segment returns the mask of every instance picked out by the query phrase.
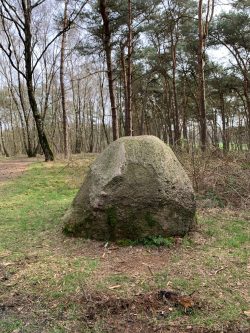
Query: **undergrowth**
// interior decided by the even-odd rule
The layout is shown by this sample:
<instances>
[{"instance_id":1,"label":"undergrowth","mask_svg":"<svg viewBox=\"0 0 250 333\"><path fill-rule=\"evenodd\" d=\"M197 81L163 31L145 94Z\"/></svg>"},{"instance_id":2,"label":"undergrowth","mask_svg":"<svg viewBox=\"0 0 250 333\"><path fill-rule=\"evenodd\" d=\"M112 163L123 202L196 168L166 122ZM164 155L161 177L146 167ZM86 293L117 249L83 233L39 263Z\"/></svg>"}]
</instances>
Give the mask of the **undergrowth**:
<instances>
[{"instance_id":1,"label":"undergrowth","mask_svg":"<svg viewBox=\"0 0 250 333\"><path fill-rule=\"evenodd\" d=\"M174 243L174 238L172 237L152 236L154 237L145 237L140 239L134 240L127 239L117 240L116 243L121 246L133 246L142 245L146 247L161 247L161 246L165 247L169 247L173 245Z\"/></svg>"},{"instance_id":2,"label":"undergrowth","mask_svg":"<svg viewBox=\"0 0 250 333\"><path fill-rule=\"evenodd\" d=\"M250 156L249 152L231 152L224 156L221 150L212 150L205 153L195 152L186 153L182 152L177 155L179 159L188 173L196 193L198 201L200 207L209 208L219 207L222 208L235 208L250 209L250 167Z\"/></svg>"}]
</instances>

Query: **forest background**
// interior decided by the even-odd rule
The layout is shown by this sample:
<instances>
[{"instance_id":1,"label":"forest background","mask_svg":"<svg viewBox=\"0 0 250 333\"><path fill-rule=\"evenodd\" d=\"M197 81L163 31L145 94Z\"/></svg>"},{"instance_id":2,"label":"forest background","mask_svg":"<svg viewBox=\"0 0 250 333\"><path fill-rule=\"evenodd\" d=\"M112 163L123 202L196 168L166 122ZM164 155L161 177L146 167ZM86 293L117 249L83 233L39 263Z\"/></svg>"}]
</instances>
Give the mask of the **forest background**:
<instances>
[{"instance_id":1,"label":"forest background","mask_svg":"<svg viewBox=\"0 0 250 333\"><path fill-rule=\"evenodd\" d=\"M55 155L63 153L65 157L79 152L99 152L119 136L151 134L157 136L177 150L193 151L200 148L204 151L209 148L220 149L225 153L234 150L241 151L250 149L250 99L249 95L250 9L248 0L228 1L138 0L128 1L112 0L90 1L66 0L62 1L0 0L1 31L0 54L0 102L1 154L6 156L24 154L31 157L43 152L46 160L53 160Z\"/></svg>"}]
</instances>

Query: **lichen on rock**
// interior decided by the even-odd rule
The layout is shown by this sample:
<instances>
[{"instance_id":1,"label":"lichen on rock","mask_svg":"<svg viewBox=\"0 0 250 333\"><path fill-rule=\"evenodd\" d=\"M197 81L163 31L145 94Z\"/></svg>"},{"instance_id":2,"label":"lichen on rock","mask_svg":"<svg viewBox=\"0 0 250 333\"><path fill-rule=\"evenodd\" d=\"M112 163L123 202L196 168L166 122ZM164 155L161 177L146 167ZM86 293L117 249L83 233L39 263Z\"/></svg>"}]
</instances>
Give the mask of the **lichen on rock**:
<instances>
[{"instance_id":1,"label":"lichen on rock","mask_svg":"<svg viewBox=\"0 0 250 333\"><path fill-rule=\"evenodd\" d=\"M109 145L91 166L83 184L75 198L70 209L63 218L64 230L67 234L100 240L138 239L150 236L183 236L195 225L195 200L191 182L170 147L154 136L139 136L137 137L123 137Z\"/></svg>"}]
</instances>

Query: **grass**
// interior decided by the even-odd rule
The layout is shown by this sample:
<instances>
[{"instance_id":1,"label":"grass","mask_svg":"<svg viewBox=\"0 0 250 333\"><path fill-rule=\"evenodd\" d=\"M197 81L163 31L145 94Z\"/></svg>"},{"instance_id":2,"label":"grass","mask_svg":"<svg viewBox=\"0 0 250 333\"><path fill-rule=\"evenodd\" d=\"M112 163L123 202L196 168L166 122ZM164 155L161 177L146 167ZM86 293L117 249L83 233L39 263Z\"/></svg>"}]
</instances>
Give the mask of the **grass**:
<instances>
[{"instance_id":1,"label":"grass","mask_svg":"<svg viewBox=\"0 0 250 333\"><path fill-rule=\"evenodd\" d=\"M108 276L103 278L100 282L96 284L95 288L99 291L104 291L110 289L110 290L115 289L117 289L117 292L119 292L123 293L128 291L131 287L131 285L134 285L134 279L124 274L120 274L114 275L116 274L111 274Z\"/></svg>"},{"instance_id":2,"label":"grass","mask_svg":"<svg viewBox=\"0 0 250 333\"><path fill-rule=\"evenodd\" d=\"M18 179L14 182L0 188L2 198L0 208L3 213L1 221L1 234L4 235L1 244L1 250L12 245L12 248L18 246L12 237L19 237L20 233L24 236L22 247L26 245L29 246L37 240L37 236L42 232L49 229L53 229L58 221L58 217L69 203L76 190L65 186L64 173L59 173L60 167L54 168L45 168L41 164L32 167L26 175ZM34 234L35 238L27 237ZM13 230L18 232L12 233ZM41 211L43 212L41 216Z\"/></svg>"},{"instance_id":3,"label":"grass","mask_svg":"<svg viewBox=\"0 0 250 333\"><path fill-rule=\"evenodd\" d=\"M147 237L135 240L125 239L117 240L116 244L117 243L120 246L133 246L142 245L146 247L159 247L163 246L166 247L170 247L173 245L174 241L175 240L171 237L166 238L166 237L159 236L156 236L152 237Z\"/></svg>"},{"instance_id":4,"label":"grass","mask_svg":"<svg viewBox=\"0 0 250 333\"><path fill-rule=\"evenodd\" d=\"M47 333L58 332L123 332L127 321L127 313L123 308L114 312L113 308L124 298L128 303L139 297L140 301L131 307L136 316L131 319L131 332L143 327L146 333L160 326L176 325L176 333L187 326L201 327L215 331L229 325L247 327L247 317L242 313L249 309L247 298L248 276L247 271L249 235L248 213L220 209L206 210L199 213L199 231L180 240L158 238L144 240L144 244L120 244L128 247L106 247L103 243L65 237L62 233L60 219L70 204L93 158L88 156L83 160L69 162L34 163L23 176L0 186L0 283L0 333L19 332L42 332ZM152 310L152 315L145 314L148 310L148 300L142 306L143 300L148 294L155 296L160 289L171 289L186 294L194 293L198 306L187 315L181 308L175 306L167 317L161 317ZM84 315L92 305L96 308L96 317L93 321ZM98 313L99 306L107 307L107 311ZM114 304L109 308L111 300Z\"/></svg>"}]
</instances>

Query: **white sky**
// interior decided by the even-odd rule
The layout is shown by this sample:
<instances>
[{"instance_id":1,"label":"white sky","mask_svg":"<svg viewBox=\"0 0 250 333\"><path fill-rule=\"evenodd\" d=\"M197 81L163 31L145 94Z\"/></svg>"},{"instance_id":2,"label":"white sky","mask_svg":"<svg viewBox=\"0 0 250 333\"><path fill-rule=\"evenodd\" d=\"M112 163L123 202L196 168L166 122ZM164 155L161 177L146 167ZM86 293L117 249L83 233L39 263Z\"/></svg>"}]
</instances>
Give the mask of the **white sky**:
<instances>
[{"instance_id":1,"label":"white sky","mask_svg":"<svg viewBox=\"0 0 250 333\"><path fill-rule=\"evenodd\" d=\"M224 64L228 64L230 55L228 50L223 46L218 47L220 48L212 49L208 50L207 52L211 60L215 61L222 65ZM217 15L221 13L222 11L226 12L231 11L229 10L233 7L231 5L232 1L228 0L215 0L215 15Z\"/></svg>"}]
</instances>

